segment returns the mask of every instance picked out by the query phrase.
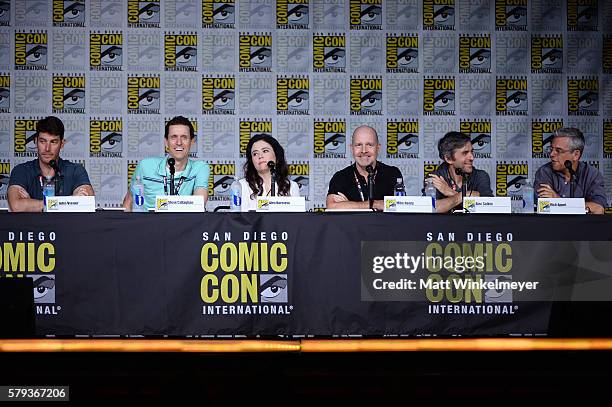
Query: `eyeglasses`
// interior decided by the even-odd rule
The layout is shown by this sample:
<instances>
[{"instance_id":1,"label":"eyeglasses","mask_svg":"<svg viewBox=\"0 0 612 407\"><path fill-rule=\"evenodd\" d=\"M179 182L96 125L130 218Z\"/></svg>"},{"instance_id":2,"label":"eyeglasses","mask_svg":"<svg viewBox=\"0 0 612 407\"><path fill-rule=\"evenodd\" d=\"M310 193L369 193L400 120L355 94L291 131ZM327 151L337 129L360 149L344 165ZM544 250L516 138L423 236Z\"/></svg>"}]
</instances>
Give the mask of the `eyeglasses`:
<instances>
[{"instance_id":1,"label":"eyeglasses","mask_svg":"<svg viewBox=\"0 0 612 407\"><path fill-rule=\"evenodd\" d=\"M557 155L565 154L564 153L572 152L576 149L571 149L565 150L557 147L555 148L550 147L552 146L548 146L545 148L545 152L548 154L550 154L554 151Z\"/></svg>"}]
</instances>

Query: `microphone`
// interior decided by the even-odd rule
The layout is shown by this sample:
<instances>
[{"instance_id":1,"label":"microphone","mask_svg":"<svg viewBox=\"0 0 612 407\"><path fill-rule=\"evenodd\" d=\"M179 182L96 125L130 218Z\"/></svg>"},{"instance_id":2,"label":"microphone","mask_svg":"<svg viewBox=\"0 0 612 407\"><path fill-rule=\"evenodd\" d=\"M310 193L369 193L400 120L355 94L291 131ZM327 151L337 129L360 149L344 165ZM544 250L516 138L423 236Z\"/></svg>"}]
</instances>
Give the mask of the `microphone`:
<instances>
[{"instance_id":1,"label":"microphone","mask_svg":"<svg viewBox=\"0 0 612 407\"><path fill-rule=\"evenodd\" d=\"M51 160L49 163L49 164L54 170L54 171L58 172L59 170L59 168L56 160Z\"/></svg>"},{"instance_id":2,"label":"microphone","mask_svg":"<svg viewBox=\"0 0 612 407\"><path fill-rule=\"evenodd\" d=\"M175 195L174 179L175 167L175 159L173 158L168 158L167 162L169 167L170 175L170 195Z\"/></svg>"},{"instance_id":3,"label":"microphone","mask_svg":"<svg viewBox=\"0 0 612 407\"><path fill-rule=\"evenodd\" d=\"M372 166L371 165L367 165L369 166L366 166L366 170L370 175L373 174L374 170Z\"/></svg>"},{"instance_id":4,"label":"microphone","mask_svg":"<svg viewBox=\"0 0 612 407\"><path fill-rule=\"evenodd\" d=\"M269 161L267 164L267 165L270 169L271 171L275 171L276 163L273 161Z\"/></svg>"},{"instance_id":5,"label":"microphone","mask_svg":"<svg viewBox=\"0 0 612 407\"><path fill-rule=\"evenodd\" d=\"M173 158L168 158L167 162L169 167L170 173L173 174L175 173L175 159Z\"/></svg>"},{"instance_id":6,"label":"microphone","mask_svg":"<svg viewBox=\"0 0 612 407\"><path fill-rule=\"evenodd\" d=\"M368 188L369 204L369 208L373 210L374 194L374 171L373 166L369 165L365 167L368 174Z\"/></svg>"},{"instance_id":7,"label":"microphone","mask_svg":"<svg viewBox=\"0 0 612 407\"><path fill-rule=\"evenodd\" d=\"M564 163L565 169L566 167L572 176L576 175L575 174L575 171L573 170L572 163L570 160L566 160Z\"/></svg>"},{"instance_id":8,"label":"microphone","mask_svg":"<svg viewBox=\"0 0 612 407\"><path fill-rule=\"evenodd\" d=\"M574 181L576 178L576 174L574 170L573 171L572 163L570 160L566 160L564 163L565 168L569 171L570 175L570 198L574 198L575 191L574 190Z\"/></svg>"},{"instance_id":9,"label":"microphone","mask_svg":"<svg viewBox=\"0 0 612 407\"><path fill-rule=\"evenodd\" d=\"M271 187L270 192L271 196L275 196L276 182L276 164L274 161L270 161L266 164L269 168L271 173Z\"/></svg>"}]
</instances>

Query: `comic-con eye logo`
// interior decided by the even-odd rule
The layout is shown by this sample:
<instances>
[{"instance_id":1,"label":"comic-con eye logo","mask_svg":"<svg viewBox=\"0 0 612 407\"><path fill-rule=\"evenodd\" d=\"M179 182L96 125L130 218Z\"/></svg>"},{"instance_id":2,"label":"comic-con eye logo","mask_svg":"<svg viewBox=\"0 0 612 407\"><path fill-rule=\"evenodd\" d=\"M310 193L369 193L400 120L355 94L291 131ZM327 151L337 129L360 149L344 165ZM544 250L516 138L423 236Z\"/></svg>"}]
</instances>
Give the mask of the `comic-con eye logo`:
<instances>
[{"instance_id":1,"label":"comic-con eye logo","mask_svg":"<svg viewBox=\"0 0 612 407\"><path fill-rule=\"evenodd\" d=\"M44 304L55 303L55 275L38 275L36 276L32 276L33 280L33 296L35 304Z\"/></svg>"},{"instance_id":2,"label":"comic-con eye logo","mask_svg":"<svg viewBox=\"0 0 612 407\"><path fill-rule=\"evenodd\" d=\"M230 189L236 175L235 168L235 163L223 162L220 163L214 163L210 164L210 172L208 186L208 192L209 200L215 201L216 200L228 200L231 194Z\"/></svg>"},{"instance_id":3,"label":"comic-con eye logo","mask_svg":"<svg viewBox=\"0 0 612 407\"><path fill-rule=\"evenodd\" d=\"M490 120L480 120L474 121L466 120L462 120L460 124L460 131L465 134L469 135L471 139L473 148L473 153L475 158L491 158L491 136L492 132L491 130L492 126Z\"/></svg>"},{"instance_id":4,"label":"comic-con eye logo","mask_svg":"<svg viewBox=\"0 0 612 407\"><path fill-rule=\"evenodd\" d=\"M507 78L496 78L496 115L527 115L528 111L528 103L527 82L526 78L511 79Z\"/></svg>"},{"instance_id":5,"label":"comic-con eye logo","mask_svg":"<svg viewBox=\"0 0 612 407\"><path fill-rule=\"evenodd\" d=\"M90 70L105 71L118 71L122 70L123 38L123 33L90 33Z\"/></svg>"},{"instance_id":6,"label":"comic-con eye logo","mask_svg":"<svg viewBox=\"0 0 612 407\"><path fill-rule=\"evenodd\" d=\"M277 114L284 115L307 115L309 111L309 81L308 77L277 77Z\"/></svg>"},{"instance_id":7,"label":"comic-con eye logo","mask_svg":"<svg viewBox=\"0 0 612 407\"><path fill-rule=\"evenodd\" d=\"M0 26L9 26L10 24L10 4L12 4L8 1L0 1Z\"/></svg>"},{"instance_id":8,"label":"comic-con eye logo","mask_svg":"<svg viewBox=\"0 0 612 407\"><path fill-rule=\"evenodd\" d=\"M202 0L202 28L235 28L235 0Z\"/></svg>"},{"instance_id":9,"label":"comic-con eye logo","mask_svg":"<svg viewBox=\"0 0 612 407\"><path fill-rule=\"evenodd\" d=\"M598 0L567 0L567 29L573 31L598 31Z\"/></svg>"},{"instance_id":10,"label":"comic-con eye logo","mask_svg":"<svg viewBox=\"0 0 612 407\"><path fill-rule=\"evenodd\" d=\"M377 29L382 29L382 0L350 0L350 10L349 14L350 20L350 29L358 29L362 30Z\"/></svg>"},{"instance_id":11,"label":"comic-con eye logo","mask_svg":"<svg viewBox=\"0 0 612 407\"><path fill-rule=\"evenodd\" d=\"M272 65L272 36L269 34L259 34L253 35L241 33L239 41L239 70L242 72L270 72Z\"/></svg>"},{"instance_id":12,"label":"comic-con eye logo","mask_svg":"<svg viewBox=\"0 0 612 407\"><path fill-rule=\"evenodd\" d=\"M160 76L129 76L127 80L128 84L128 113L133 114L159 114L160 102Z\"/></svg>"},{"instance_id":13,"label":"comic-con eye logo","mask_svg":"<svg viewBox=\"0 0 612 407\"><path fill-rule=\"evenodd\" d=\"M496 30L501 31L527 31L527 20L528 0L495 0L495 18Z\"/></svg>"},{"instance_id":14,"label":"comic-con eye logo","mask_svg":"<svg viewBox=\"0 0 612 407\"><path fill-rule=\"evenodd\" d=\"M548 121L532 120L531 130L532 136L532 158L548 158L551 151L551 144L556 130L563 127L563 121L561 120Z\"/></svg>"},{"instance_id":15,"label":"comic-con eye logo","mask_svg":"<svg viewBox=\"0 0 612 407\"><path fill-rule=\"evenodd\" d=\"M272 136L272 120L257 120L241 119L239 126L239 147L240 157L245 159L246 155L246 148L250 138L258 134L266 134Z\"/></svg>"},{"instance_id":16,"label":"comic-con eye logo","mask_svg":"<svg viewBox=\"0 0 612 407\"><path fill-rule=\"evenodd\" d=\"M392 73L418 73L419 62L418 57L418 36L397 36L393 34L387 34L386 43L386 64L387 72Z\"/></svg>"},{"instance_id":17,"label":"comic-con eye logo","mask_svg":"<svg viewBox=\"0 0 612 407\"><path fill-rule=\"evenodd\" d=\"M54 75L52 83L52 109L53 113L84 113L85 103L85 78L83 75L73 76Z\"/></svg>"},{"instance_id":18,"label":"comic-con eye logo","mask_svg":"<svg viewBox=\"0 0 612 407\"><path fill-rule=\"evenodd\" d=\"M90 145L89 149L90 157L107 157L122 158L122 120L115 118L112 119L94 119L90 120Z\"/></svg>"},{"instance_id":19,"label":"comic-con eye logo","mask_svg":"<svg viewBox=\"0 0 612 407\"><path fill-rule=\"evenodd\" d=\"M612 120L605 120L603 124L603 158L612 158Z\"/></svg>"},{"instance_id":20,"label":"comic-con eye logo","mask_svg":"<svg viewBox=\"0 0 612 407\"><path fill-rule=\"evenodd\" d=\"M84 0L74 0L70 1L60 0L53 0L53 26L60 27L84 27L85 19L85 4Z\"/></svg>"},{"instance_id":21,"label":"comic-con eye logo","mask_svg":"<svg viewBox=\"0 0 612 407\"><path fill-rule=\"evenodd\" d=\"M461 36L459 42L459 69L460 73L490 73L491 69L491 39L490 35L476 37L468 36Z\"/></svg>"},{"instance_id":22,"label":"comic-con eye logo","mask_svg":"<svg viewBox=\"0 0 612 407\"><path fill-rule=\"evenodd\" d=\"M418 121L387 121L387 158L419 158L419 128Z\"/></svg>"},{"instance_id":23,"label":"comic-con eye logo","mask_svg":"<svg viewBox=\"0 0 612 407\"><path fill-rule=\"evenodd\" d=\"M313 37L313 70L316 72L345 72L346 68L346 43L344 35L319 35L315 34Z\"/></svg>"},{"instance_id":24,"label":"comic-con eye logo","mask_svg":"<svg viewBox=\"0 0 612 407\"><path fill-rule=\"evenodd\" d=\"M0 162L0 199L6 200L6 198L11 169L11 165L9 161Z\"/></svg>"},{"instance_id":25,"label":"comic-con eye logo","mask_svg":"<svg viewBox=\"0 0 612 407\"><path fill-rule=\"evenodd\" d=\"M309 0L276 0L276 29L309 29Z\"/></svg>"},{"instance_id":26,"label":"comic-con eye logo","mask_svg":"<svg viewBox=\"0 0 612 407\"><path fill-rule=\"evenodd\" d=\"M30 31L32 32L15 32L15 69L22 70L47 70L47 33L42 31L40 32Z\"/></svg>"},{"instance_id":27,"label":"comic-con eye logo","mask_svg":"<svg viewBox=\"0 0 612 407\"><path fill-rule=\"evenodd\" d=\"M526 162L510 163L501 162L496 164L496 196L509 196L514 200L522 199L522 190L528 178L528 165Z\"/></svg>"},{"instance_id":28,"label":"comic-con eye logo","mask_svg":"<svg viewBox=\"0 0 612 407\"><path fill-rule=\"evenodd\" d=\"M235 114L235 77L202 77L202 114Z\"/></svg>"},{"instance_id":29,"label":"comic-con eye logo","mask_svg":"<svg viewBox=\"0 0 612 407\"><path fill-rule=\"evenodd\" d=\"M423 0L423 29L428 30L455 30L455 0Z\"/></svg>"},{"instance_id":30,"label":"comic-con eye logo","mask_svg":"<svg viewBox=\"0 0 612 407\"><path fill-rule=\"evenodd\" d=\"M428 77L424 79L424 85L423 96L424 98L423 111L425 115L455 115L455 77L445 78L436 78Z\"/></svg>"},{"instance_id":31,"label":"comic-con eye logo","mask_svg":"<svg viewBox=\"0 0 612 407\"><path fill-rule=\"evenodd\" d=\"M166 34L164 37L164 67L166 71L197 71L197 34Z\"/></svg>"},{"instance_id":32,"label":"comic-con eye logo","mask_svg":"<svg viewBox=\"0 0 612 407\"><path fill-rule=\"evenodd\" d=\"M313 150L315 158L346 158L346 122L339 120L327 120L325 121L315 120L314 125L314 139Z\"/></svg>"},{"instance_id":33,"label":"comic-con eye logo","mask_svg":"<svg viewBox=\"0 0 612 407\"><path fill-rule=\"evenodd\" d=\"M160 4L159 0L128 0L127 5L127 13L128 27L133 28L160 28Z\"/></svg>"},{"instance_id":34,"label":"comic-con eye logo","mask_svg":"<svg viewBox=\"0 0 612 407\"><path fill-rule=\"evenodd\" d=\"M532 36L531 41L531 69L532 73L562 73L563 65L563 39L561 35L556 36L549 36L545 37L541 36Z\"/></svg>"},{"instance_id":35,"label":"comic-con eye logo","mask_svg":"<svg viewBox=\"0 0 612 407\"><path fill-rule=\"evenodd\" d=\"M9 113L10 105L10 75L0 75L0 113Z\"/></svg>"},{"instance_id":36,"label":"comic-con eye logo","mask_svg":"<svg viewBox=\"0 0 612 407\"><path fill-rule=\"evenodd\" d=\"M568 114L573 115L578 115L593 116L598 115L599 107L599 83L597 78L568 78Z\"/></svg>"},{"instance_id":37,"label":"comic-con eye logo","mask_svg":"<svg viewBox=\"0 0 612 407\"><path fill-rule=\"evenodd\" d=\"M14 157L37 157L37 149L35 140L37 135L36 126L39 119L33 118L25 119L19 118L14 121Z\"/></svg>"},{"instance_id":38,"label":"comic-con eye logo","mask_svg":"<svg viewBox=\"0 0 612 407\"><path fill-rule=\"evenodd\" d=\"M308 197L309 193L309 163L288 163L288 172L290 180L291 180L297 183L300 191L300 196Z\"/></svg>"},{"instance_id":39,"label":"comic-con eye logo","mask_svg":"<svg viewBox=\"0 0 612 407\"><path fill-rule=\"evenodd\" d=\"M382 115L382 109L383 105L382 101L383 91L382 77L352 77L350 81L350 115Z\"/></svg>"}]
</instances>

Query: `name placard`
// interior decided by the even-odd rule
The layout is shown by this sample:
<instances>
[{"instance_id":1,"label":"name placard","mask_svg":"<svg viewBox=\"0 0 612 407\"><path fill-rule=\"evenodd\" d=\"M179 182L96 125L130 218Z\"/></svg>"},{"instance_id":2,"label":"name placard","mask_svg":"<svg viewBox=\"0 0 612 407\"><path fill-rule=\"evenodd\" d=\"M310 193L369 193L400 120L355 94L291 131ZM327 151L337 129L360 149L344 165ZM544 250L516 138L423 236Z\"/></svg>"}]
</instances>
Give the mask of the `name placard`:
<instances>
[{"instance_id":1,"label":"name placard","mask_svg":"<svg viewBox=\"0 0 612 407\"><path fill-rule=\"evenodd\" d=\"M538 198L538 214L574 214L582 215L586 214L585 202L584 198Z\"/></svg>"},{"instance_id":2,"label":"name placard","mask_svg":"<svg viewBox=\"0 0 612 407\"><path fill-rule=\"evenodd\" d=\"M204 204L203 197L198 195L164 195L162 196L156 196L155 212L204 212Z\"/></svg>"},{"instance_id":3,"label":"name placard","mask_svg":"<svg viewBox=\"0 0 612 407\"><path fill-rule=\"evenodd\" d=\"M466 213L511 213L511 197L465 197L463 200L463 208Z\"/></svg>"},{"instance_id":4,"label":"name placard","mask_svg":"<svg viewBox=\"0 0 612 407\"><path fill-rule=\"evenodd\" d=\"M288 197L281 196L277 197L258 197L257 202L257 207L256 212L305 212L305 197Z\"/></svg>"},{"instance_id":5,"label":"name placard","mask_svg":"<svg viewBox=\"0 0 612 407\"><path fill-rule=\"evenodd\" d=\"M384 212L397 213L433 213L433 207L432 198L428 196L384 196Z\"/></svg>"},{"instance_id":6,"label":"name placard","mask_svg":"<svg viewBox=\"0 0 612 407\"><path fill-rule=\"evenodd\" d=\"M46 198L45 210L48 212L58 213L60 212L64 213L69 212L95 212L95 196L54 196Z\"/></svg>"}]
</instances>

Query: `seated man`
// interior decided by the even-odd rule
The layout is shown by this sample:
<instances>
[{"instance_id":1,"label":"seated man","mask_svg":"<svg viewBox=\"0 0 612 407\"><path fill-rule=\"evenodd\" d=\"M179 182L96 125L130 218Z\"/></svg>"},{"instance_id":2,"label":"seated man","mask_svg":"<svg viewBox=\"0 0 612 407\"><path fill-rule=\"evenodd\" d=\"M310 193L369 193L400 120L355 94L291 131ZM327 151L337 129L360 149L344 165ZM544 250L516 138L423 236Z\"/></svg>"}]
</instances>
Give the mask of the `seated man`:
<instances>
[{"instance_id":1,"label":"seated man","mask_svg":"<svg viewBox=\"0 0 612 407\"><path fill-rule=\"evenodd\" d=\"M86 170L83 166L60 158L59 154L65 144L64 135L64 126L61 120L56 117L50 116L37 122L35 140L37 148L38 158L18 165L11 172L7 197L10 210L14 212L43 212L43 190L45 178L55 178L55 182L60 184L56 187L56 194L61 196L74 195L93 196L94 192ZM55 168L51 165L54 160Z\"/></svg>"},{"instance_id":2,"label":"seated man","mask_svg":"<svg viewBox=\"0 0 612 407\"><path fill-rule=\"evenodd\" d=\"M475 196L492 197L493 195L490 185L490 177L486 172L473 167L474 155L470 137L464 133L456 132L448 132L438 143L439 156L444 162L428 176L437 190L436 197L436 213L445 213L462 208L462 187L465 179L465 196Z\"/></svg>"},{"instance_id":3,"label":"seated man","mask_svg":"<svg viewBox=\"0 0 612 407\"><path fill-rule=\"evenodd\" d=\"M367 178L368 176L367 167L371 166L374 173L373 177L374 185L373 208L382 211L384 207L384 196L394 195L394 187L398 178L402 178L402 174L397 167L386 165L376 160L381 148L376 130L368 126L360 126L353 132L351 148L355 163L335 173L330 181L326 203L328 209L369 209L369 194Z\"/></svg>"},{"instance_id":4,"label":"seated man","mask_svg":"<svg viewBox=\"0 0 612 407\"><path fill-rule=\"evenodd\" d=\"M130 181L133 185L138 175L144 186L145 208L150 209L155 208L155 196L160 195L198 195L203 196L205 206L208 196L208 183L210 171L208 164L202 161L189 160L189 152L191 147L195 142L195 133L191 122L183 116L177 116L168 121L165 127L164 143L168 154L163 156L147 158L140 161ZM169 157L175 159L174 194L170 190L170 174L168 162ZM123 201L123 205L126 211L130 211L132 207L132 199L131 191L128 191Z\"/></svg>"},{"instance_id":5,"label":"seated man","mask_svg":"<svg viewBox=\"0 0 612 407\"><path fill-rule=\"evenodd\" d=\"M603 214L607 203L603 176L596 168L580 161L584 149L585 141L583 134L580 130L573 128L561 128L556 131L551 144L550 161L538 169L535 176L534 186L540 198L548 198L571 197L571 171L565 166L571 164L571 169L575 173L574 190L574 197L585 197L587 212L595 214Z\"/></svg>"}]
</instances>

